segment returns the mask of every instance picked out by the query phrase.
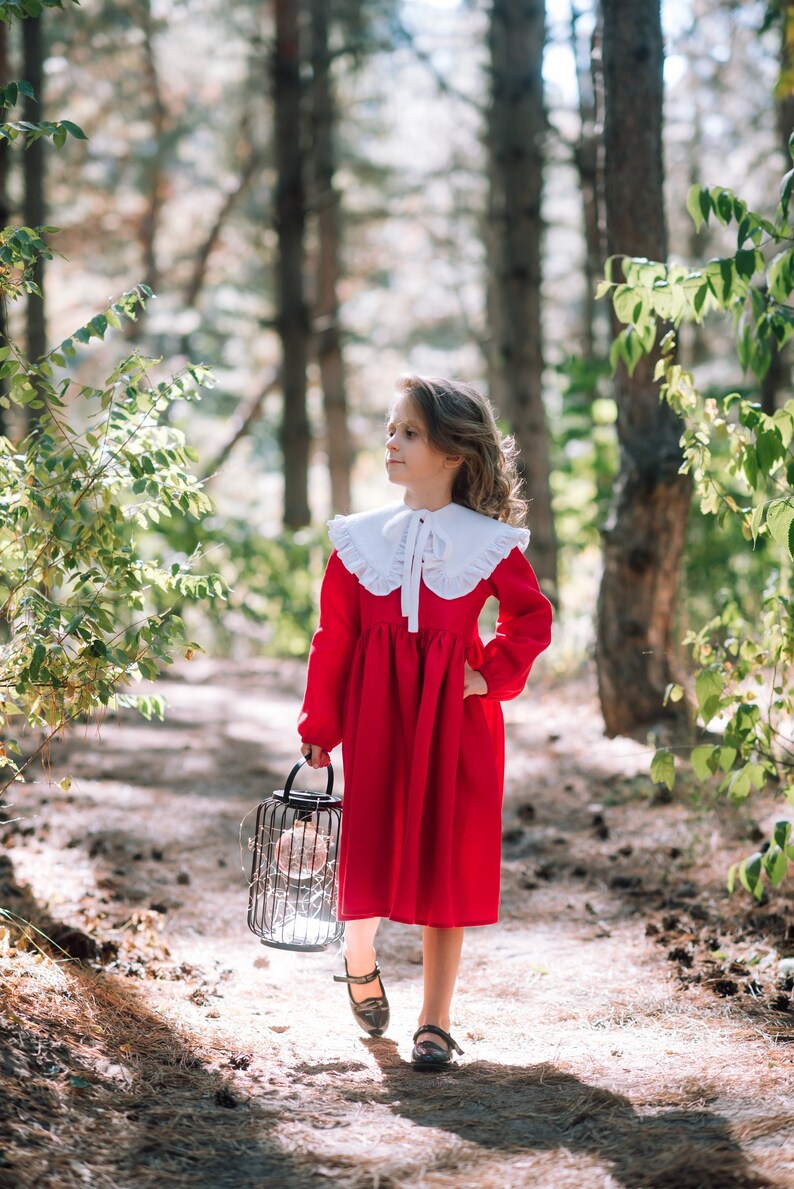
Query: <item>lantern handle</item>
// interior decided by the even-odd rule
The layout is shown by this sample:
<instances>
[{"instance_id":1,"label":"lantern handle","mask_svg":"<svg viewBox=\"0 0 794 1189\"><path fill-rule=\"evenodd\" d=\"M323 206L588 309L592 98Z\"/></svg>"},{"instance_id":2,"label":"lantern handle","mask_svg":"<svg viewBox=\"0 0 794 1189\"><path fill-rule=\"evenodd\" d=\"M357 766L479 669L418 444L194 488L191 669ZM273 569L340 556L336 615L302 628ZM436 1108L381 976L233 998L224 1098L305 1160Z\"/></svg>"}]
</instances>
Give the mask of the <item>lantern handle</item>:
<instances>
[{"instance_id":1,"label":"lantern handle","mask_svg":"<svg viewBox=\"0 0 794 1189\"><path fill-rule=\"evenodd\" d=\"M285 798L289 796L294 779L299 771L308 762L308 757L304 757L294 765L287 779L283 792ZM325 795L330 797L333 791L334 779L333 766L329 763L327 766L327 779Z\"/></svg>"}]
</instances>

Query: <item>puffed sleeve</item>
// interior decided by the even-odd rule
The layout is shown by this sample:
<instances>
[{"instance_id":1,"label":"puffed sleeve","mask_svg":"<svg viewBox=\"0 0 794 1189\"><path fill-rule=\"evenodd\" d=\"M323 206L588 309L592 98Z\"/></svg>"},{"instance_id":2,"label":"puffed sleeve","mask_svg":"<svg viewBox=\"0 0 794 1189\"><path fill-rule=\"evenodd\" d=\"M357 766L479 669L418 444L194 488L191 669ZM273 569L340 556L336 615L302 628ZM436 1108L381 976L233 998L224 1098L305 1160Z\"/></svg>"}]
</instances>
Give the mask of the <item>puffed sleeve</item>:
<instances>
[{"instance_id":1,"label":"puffed sleeve","mask_svg":"<svg viewBox=\"0 0 794 1189\"><path fill-rule=\"evenodd\" d=\"M298 721L298 732L303 743L316 744L329 752L341 742L347 684L354 650L359 636L359 584L357 578L346 569L334 549L329 559L321 586L319 626L312 639L308 663L305 697Z\"/></svg>"},{"instance_id":2,"label":"puffed sleeve","mask_svg":"<svg viewBox=\"0 0 794 1189\"><path fill-rule=\"evenodd\" d=\"M534 661L550 644L552 612L551 603L541 592L532 568L519 548L514 548L494 570L488 580L492 595L500 602L495 637L485 647L483 661L477 665L488 686L487 699L508 700L517 697L523 690Z\"/></svg>"}]
</instances>

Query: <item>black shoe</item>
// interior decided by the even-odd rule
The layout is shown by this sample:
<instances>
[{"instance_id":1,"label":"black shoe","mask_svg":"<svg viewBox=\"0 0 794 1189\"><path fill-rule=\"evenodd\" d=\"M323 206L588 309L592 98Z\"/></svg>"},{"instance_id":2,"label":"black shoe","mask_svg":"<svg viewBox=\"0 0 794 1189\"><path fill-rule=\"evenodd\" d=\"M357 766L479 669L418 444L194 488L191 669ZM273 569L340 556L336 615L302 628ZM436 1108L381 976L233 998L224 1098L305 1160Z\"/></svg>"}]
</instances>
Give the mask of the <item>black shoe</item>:
<instances>
[{"instance_id":1,"label":"black shoe","mask_svg":"<svg viewBox=\"0 0 794 1189\"><path fill-rule=\"evenodd\" d=\"M421 1070L431 1070L444 1068L454 1064L454 1054L463 1055L463 1051L451 1035L436 1025L427 1024L419 1027L412 1037L414 1044L411 1056L411 1064L413 1068ZM426 1040L416 1043L418 1037L425 1033L429 1033L437 1035L445 1041L447 1047L443 1048L432 1041Z\"/></svg>"},{"instance_id":2,"label":"black shoe","mask_svg":"<svg viewBox=\"0 0 794 1189\"><path fill-rule=\"evenodd\" d=\"M352 995L349 984L363 985L368 984L380 978L380 967L376 961L374 971L364 976L352 976L347 973L347 962L345 958L346 976L333 976L334 981L348 984L348 994L352 1013L362 1029L372 1036L381 1036L388 1026L390 1018L390 1010L384 987L381 979L382 995L368 998L361 1002L357 1002Z\"/></svg>"}]
</instances>

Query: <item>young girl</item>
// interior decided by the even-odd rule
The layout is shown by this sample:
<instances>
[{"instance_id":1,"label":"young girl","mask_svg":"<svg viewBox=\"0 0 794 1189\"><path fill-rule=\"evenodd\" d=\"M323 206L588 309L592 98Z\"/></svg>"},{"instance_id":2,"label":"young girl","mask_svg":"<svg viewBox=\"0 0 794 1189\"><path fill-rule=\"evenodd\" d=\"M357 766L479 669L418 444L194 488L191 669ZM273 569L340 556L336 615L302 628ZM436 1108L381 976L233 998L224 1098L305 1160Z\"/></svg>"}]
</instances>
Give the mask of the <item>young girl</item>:
<instances>
[{"instance_id":1,"label":"young girl","mask_svg":"<svg viewBox=\"0 0 794 1189\"><path fill-rule=\"evenodd\" d=\"M299 733L311 767L327 766L331 749L343 742L345 790L339 861L339 918L346 921L345 982L354 1017L369 1035L379 1036L389 1024L389 1006L373 949L380 918L423 926L424 999L413 1040L412 1065L419 1069L443 1067L462 1051L449 1033L451 1001L459 965L464 928L496 922L499 898L504 739L500 701L516 697L523 689L533 661L550 642L551 610L523 553L530 533L518 525L526 507L518 497L513 443L501 438L490 403L468 384L408 375L399 379L388 421L385 460L389 481L405 490L404 500L376 511L335 518L328 525L333 546L320 594L320 623L312 642ZM489 595L500 604L495 638L484 648L478 633L478 616Z\"/></svg>"}]
</instances>

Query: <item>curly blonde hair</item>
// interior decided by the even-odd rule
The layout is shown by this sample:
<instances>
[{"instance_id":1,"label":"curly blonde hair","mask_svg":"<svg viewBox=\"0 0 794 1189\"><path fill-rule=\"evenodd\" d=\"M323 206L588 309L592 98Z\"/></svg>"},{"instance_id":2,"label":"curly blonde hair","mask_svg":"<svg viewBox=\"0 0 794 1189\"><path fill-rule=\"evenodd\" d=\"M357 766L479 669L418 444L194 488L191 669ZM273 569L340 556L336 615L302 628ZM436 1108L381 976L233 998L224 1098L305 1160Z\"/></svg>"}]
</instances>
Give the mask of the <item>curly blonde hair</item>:
<instances>
[{"instance_id":1,"label":"curly blonde hair","mask_svg":"<svg viewBox=\"0 0 794 1189\"><path fill-rule=\"evenodd\" d=\"M404 374L397 379L396 392L409 398L424 421L430 444L441 453L462 456L463 462L456 474L451 494L454 502L501 521L514 525L523 525L528 507L520 492L521 485L517 467L517 448L513 438L502 435L497 424L494 409L489 400L468 384L443 378Z\"/></svg>"}]
</instances>

